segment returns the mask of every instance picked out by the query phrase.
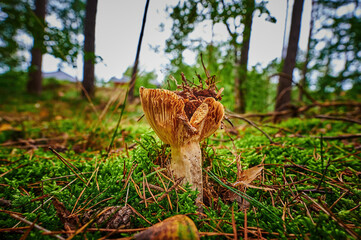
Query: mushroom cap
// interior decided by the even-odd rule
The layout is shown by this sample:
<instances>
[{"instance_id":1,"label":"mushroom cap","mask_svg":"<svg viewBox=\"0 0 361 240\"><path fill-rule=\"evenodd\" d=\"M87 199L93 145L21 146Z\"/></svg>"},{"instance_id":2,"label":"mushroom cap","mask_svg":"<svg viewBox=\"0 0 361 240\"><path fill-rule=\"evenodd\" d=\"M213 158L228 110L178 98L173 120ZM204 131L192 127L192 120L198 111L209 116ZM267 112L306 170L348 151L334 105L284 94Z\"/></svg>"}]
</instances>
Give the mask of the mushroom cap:
<instances>
[{"instance_id":1,"label":"mushroom cap","mask_svg":"<svg viewBox=\"0 0 361 240\"><path fill-rule=\"evenodd\" d=\"M182 145L189 141L201 141L215 132L219 127L224 116L224 109L222 104L211 97L205 98L194 112L190 120L188 118L185 111L185 104L183 99L173 92L165 89L146 89L143 87L140 88L140 97L142 106L147 120L160 139L167 144L178 146Z\"/></svg>"}]
</instances>

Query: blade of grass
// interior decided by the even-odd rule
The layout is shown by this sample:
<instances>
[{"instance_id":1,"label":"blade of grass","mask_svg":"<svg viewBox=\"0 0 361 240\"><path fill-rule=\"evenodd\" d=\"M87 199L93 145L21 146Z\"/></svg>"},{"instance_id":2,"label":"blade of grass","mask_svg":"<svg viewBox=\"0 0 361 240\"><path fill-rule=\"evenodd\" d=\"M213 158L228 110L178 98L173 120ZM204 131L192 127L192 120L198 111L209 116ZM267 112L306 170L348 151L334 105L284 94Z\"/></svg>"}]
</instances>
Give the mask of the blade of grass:
<instances>
[{"instance_id":1,"label":"blade of grass","mask_svg":"<svg viewBox=\"0 0 361 240\"><path fill-rule=\"evenodd\" d=\"M123 102L123 104L121 108L121 110L116 127L114 131L113 135L111 139L111 141L108 147L107 154L106 158L109 157L109 154L113 145L115 137L116 137L121 120L125 110L125 107L126 105L129 92L129 86L126 92L125 98Z\"/></svg>"}]
</instances>

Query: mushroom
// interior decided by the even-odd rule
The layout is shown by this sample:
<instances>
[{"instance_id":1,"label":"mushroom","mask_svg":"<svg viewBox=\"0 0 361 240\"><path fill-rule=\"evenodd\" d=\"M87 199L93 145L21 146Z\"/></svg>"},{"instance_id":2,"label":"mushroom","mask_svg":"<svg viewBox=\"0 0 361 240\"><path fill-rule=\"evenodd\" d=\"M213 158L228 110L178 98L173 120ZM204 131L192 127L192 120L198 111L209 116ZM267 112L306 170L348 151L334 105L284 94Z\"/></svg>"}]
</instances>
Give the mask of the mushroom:
<instances>
[{"instance_id":1,"label":"mushroom","mask_svg":"<svg viewBox=\"0 0 361 240\"><path fill-rule=\"evenodd\" d=\"M154 131L163 142L171 146L171 160L170 169L176 178L184 177L183 183L189 182L194 190L198 189L199 193L196 200L198 203L203 200L202 162L200 142L214 133L219 127L224 116L224 109L222 104L213 97L203 96L191 99L186 97L179 92L174 92L163 89L147 89L140 87L140 97L142 106L147 120Z\"/></svg>"}]
</instances>

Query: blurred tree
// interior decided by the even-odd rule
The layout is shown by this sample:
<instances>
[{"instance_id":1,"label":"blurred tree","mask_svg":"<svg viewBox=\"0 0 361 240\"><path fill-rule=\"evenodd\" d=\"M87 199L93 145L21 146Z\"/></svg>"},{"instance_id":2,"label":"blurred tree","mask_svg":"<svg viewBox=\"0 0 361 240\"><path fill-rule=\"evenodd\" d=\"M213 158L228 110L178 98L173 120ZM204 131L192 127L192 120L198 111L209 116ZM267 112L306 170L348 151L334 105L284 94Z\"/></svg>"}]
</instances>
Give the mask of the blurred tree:
<instances>
[{"instance_id":1,"label":"blurred tree","mask_svg":"<svg viewBox=\"0 0 361 240\"><path fill-rule=\"evenodd\" d=\"M97 4L98 0L87 0L86 5L86 14L84 24L84 60L83 75L83 79L82 83L84 88L82 92L84 97L87 93L90 97L94 97L95 87L95 83L94 66L96 58L95 55L95 30L96 20Z\"/></svg>"},{"instance_id":2,"label":"blurred tree","mask_svg":"<svg viewBox=\"0 0 361 240\"><path fill-rule=\"evenodd\" d=\"M317 79L317 92L319 97L326 99L331 93L335 93L335 96L340 97L340 94L344 87L351 88L351 91L360 92L361 86L361 5L359 1L337 0L319 0L315 2L315 10L318 17L315 20L315 25L313 35L311 41L311 51L309 71L309 75Z\"/></svg>"},{"instance_id":3,"label":"blurred tree","mask_svg":"<svg viewBox=\"0 0 361 240\"><path fill-rule=\"evenodd\" d=\"M314 25L314 21L316 18L314 9L315 1L316 0L312 0L312 7L311 14L310 27L309 29L308 42L305 57L302 68L302 75L299 84L301 86L301 90L300 88L298 96L298 101L300 101L301 102L303 98L303 91L306 87L306 77L308 69L308 66L310 58L311 42Z\"/></svg>"},{"instance_id":4,"label":"blurred tree","mask_svg":"<svg viewBox=\"0 0 361 240\"><path fill-rule=\"evenodd\" d=\"M247 71L249 44L251 33L253 13L257 10L262 14L266 12L268 21L275 22L275 19L271 17L265 6L266 2L263 1L256 4L254 0L224 1L209 0L201 1L187 1L180 2L177 6L167 9L170 10L170 16L173 20L172 33L171 37L166 42L166 52L174 54L171 63L181 69L184 67L182 54L185 49L197 49L202 44L202 40L195 40L188 37L195 29L198 24L207 20L213 25L217 23L223 24L227 29L231 37L228 43L233 48L234 62L235 68L236 102L235 111L244 112L246 107L244 94L245 83L247 76Z\"/></svg>"},{"instance_id":5,"label":"blurred tree","mask_svg":"<svg viewBox=\"0 0 361 240\"><path fill-rule=\"evenodd\" d=\"M26 44L15 37L20 33L26 32L29 27L29 21L33 16L30 6L25 0L2 0L0 3L0 43L0 69L4 72L11 70L12 71L18 70L19 63L25 61L24 55L18 52L26 49Z\"/></svg>"},{"instance_id":6,"label":"blurred tree","mask_svg":"<svg viewBox=\"0 0 361 240\"><path fill-rule=\"evenodd\" d=\"M40 0L2 0L0 3L0 31L1 35L0 54L0 68L3 72L10 71L22 70L26 64L25 52L30 50L27 41L28 37L33 38L33 43L32 52L38 55L46 53L50 54L64 62L66 62L75 66L80 47L78 36L82 31L82 21L84 13L84 5L83 0L50 0L46 1ZM29 80L28 85L31 91L38 92L39 86L35 87L31 87L32 77L35 73L33 70L39 69L39 57L35 57L32 65L29 69ZM45 21L36 14L42 14L46 12Z\"/></svg>"},{"instance_id":7,"label":"blurred tree","mask_svg":"<svg viewBox=\"0 0 361 240\"><path fill-rule=\"evenodd\" d=\"M32 32L33 40L33 46L31 52L31 64L29 70L29 79L27 85L27 91L30 93L40 94L42 89L42 57L44 50L44 42L45 18L46 0L35 0L35 8L34 12L36 20L35 25L38 27L34 27Z\"/></svg>"},{"instance_id":8,"label":"blurred tree","mask_svg":"<svg viewBox=\"0 0 361 240\"><path fill-rule=\"evenodd\" d=\"M303 8L303 0L295 0L294 2L292 14L291 27L289 37L286 57L285 57L282 70L282 74L280 75L279 80L277 91L277 96L275 108L276 111L281 111L289 108L291 100L292 80L293 71L296 63L296 58L297 54L300 31L301 25L301 19Z\"/></svg>"}]
</instances>

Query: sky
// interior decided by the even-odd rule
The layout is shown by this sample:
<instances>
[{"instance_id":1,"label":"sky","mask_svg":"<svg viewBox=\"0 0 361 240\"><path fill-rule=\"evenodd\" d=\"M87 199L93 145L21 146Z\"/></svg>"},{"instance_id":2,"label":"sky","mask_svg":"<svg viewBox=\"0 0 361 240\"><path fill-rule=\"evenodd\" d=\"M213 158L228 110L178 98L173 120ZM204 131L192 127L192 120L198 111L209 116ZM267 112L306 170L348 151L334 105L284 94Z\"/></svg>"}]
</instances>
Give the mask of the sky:
<instances>
[{"instance_id":1,"label":"sky","mask_svg":"<svg viewBox=\"0 0 361 240\"><path fill-rule=\"evenodd\" d=\"M95 74L97 79L107 81L113 76L120 78L128 67L133 65L135 58L136 52L143 16L146 0L121 1L117 0L99 0L96 23L95 54L103 59L103 61L95 65ZM166 5L174 5L178 3L178 0L150 0L147 18L140 57L140 70L154 71L158 74L158 81L164 80L164 75L167 71L166 66L169 62L168 56L164 55L165 41L170 37L172 22L165 11ZM270 0L267 6L272 16L277 19L277 23L266 22L264 17L258 17L258 13L254 15L251 38L249 57L249 68L258 64L265 66L271 61L276 58L280 58L282 53L283 37L285 26L286 8L287 0ZM311 0L305 0L302 17L300 41L299 44L300 49L306 50L309 31L309 26L311 10ZM58 70L59 60L55 59L51 56L46 54L43 60L43 72L49 72ZM80 81L82 78L82 57L80 56L78 60L77 68L73 69L72 67L63 64L62 70L73 76L77 76ZM210 25L205 22L192 36L202 36L206 42L210 42L212 37ZM214 25L214 40L224 40L229 37L226 29L222 24ZM195 62L195 54L189 50L184 53L185 61L190 64ZM292 12L293 0L289 0L288 29ZM159 50L157 53L151 48L159 45ZM164 28L161 32L159 24L164 23Z\"/></svg>"}]
</instances>

